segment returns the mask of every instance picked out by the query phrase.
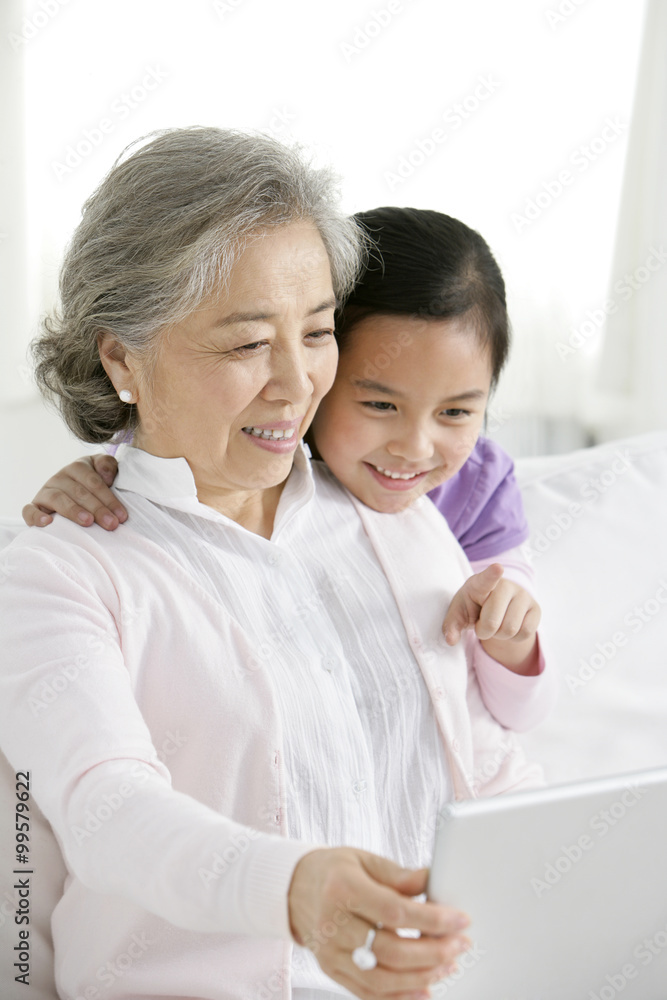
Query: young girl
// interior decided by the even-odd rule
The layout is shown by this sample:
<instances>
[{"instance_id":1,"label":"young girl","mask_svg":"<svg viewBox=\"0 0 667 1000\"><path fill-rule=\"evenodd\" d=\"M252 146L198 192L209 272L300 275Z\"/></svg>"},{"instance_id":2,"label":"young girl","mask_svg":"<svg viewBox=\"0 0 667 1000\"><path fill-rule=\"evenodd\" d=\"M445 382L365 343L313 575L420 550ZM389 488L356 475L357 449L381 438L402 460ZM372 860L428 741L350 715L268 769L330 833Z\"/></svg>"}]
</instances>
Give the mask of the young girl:
<instances>
[{"instance_id":1,"label":"young girl","mask_svg":"<svg viewBox=\"0 0 667 1000\"><path fill-rule=\"evenodd\" d=\"M307 443L352 494L376 510L392 514L428 496L443 515L468 556L474 573L451 601L442 629L449 644L458 642L464 628L473 628L484 650L499 666L480 672L480 684L487 707L504 726L522 731L541 721L553 702L554 686L551 672L545 672L537 632L541 612L531 593L531 571L518 548L529 536L511 459L492 441L480 436L488 398L506 361L510 338L503 277L483 237L459 221L435 211L388 207L361 213L356 218L368 231L375 246L367 269L341 311L337 325L340 359L335 384L320 406ZM115 460L107 455L75 462L50 479L23 513L27 524L48 524L54 511L88 526L94 522L113 531L127 514L109 488L116 474Z\"/></svg>"}]
</instances>

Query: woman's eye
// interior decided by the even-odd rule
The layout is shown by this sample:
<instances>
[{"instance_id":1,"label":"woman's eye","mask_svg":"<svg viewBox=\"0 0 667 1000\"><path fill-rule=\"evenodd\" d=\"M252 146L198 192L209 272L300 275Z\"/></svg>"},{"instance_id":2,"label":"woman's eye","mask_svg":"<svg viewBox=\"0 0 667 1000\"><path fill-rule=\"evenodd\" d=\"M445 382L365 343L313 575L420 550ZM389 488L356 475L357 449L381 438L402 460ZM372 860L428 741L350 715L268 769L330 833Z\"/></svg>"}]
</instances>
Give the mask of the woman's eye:
<instances>
[{"instance_id":1,"label":"woman's eye","mask_svg":"<svg viewBox=\"0 0 667 1000\"><path fill-rule=\"evenodd\" d=\"M325 340L330 337L333 337L334 333L333 329L322 330L314 331L308 335L309 338L318 341Z\"/></svg>"},{"instance_id":2,"label":"woman's eye","mask_svg":"<svg viewBox=\"0 0 667 1000\"><path fill-rule=\"evenodd\" d=\"M255 353L263 346L265 342L262 341L258 342L253 342L239 347L232 350L230 353L235 354L242 354L246 353L248 354Z\"/></svg>"},{"instance_id":3,"label":"woman's eye","mask_svg":"<svg viewBox=\"0 0 667 1000\"><path fill-rule=\"evenodd\" d=\"M368 401L361 404L370 409L381 412L387 412L395 409L394 404L383 401Z\"/></svg>"},{"instance_id":4,"label":"woman's eye","mask_svg":"<svg viewBox=\"0 0 667 1000\"><path fill-rule=\"evenodd\" d=\"M463 416L470 416L470 411L458 408L451 408L443 411L444 415L451 418L459 418Z\"/></svg>"}]
</instances>

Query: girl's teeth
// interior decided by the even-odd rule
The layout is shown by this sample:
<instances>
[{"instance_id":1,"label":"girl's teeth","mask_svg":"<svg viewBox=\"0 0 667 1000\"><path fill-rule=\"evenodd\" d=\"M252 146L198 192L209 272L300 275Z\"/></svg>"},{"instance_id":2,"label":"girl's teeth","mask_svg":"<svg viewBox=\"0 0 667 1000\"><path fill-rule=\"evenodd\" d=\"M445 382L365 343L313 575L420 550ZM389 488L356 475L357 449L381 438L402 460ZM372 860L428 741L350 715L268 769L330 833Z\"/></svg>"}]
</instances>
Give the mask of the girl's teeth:
<instances>
[{"instance_id":1,"label":"girl's teeth","mask_svg":"<svg viewBox=\"0 0 667 1000\"><path fill-rule=\"evenodd\" d=\"M295 432L295 428L291 428L284 430L280 429L272 430L264 430L253 427L245 428L244 429L254 436L266 439L280 440L284 438L289 439L293 437Z\"/></svg>"},{"instance_id":2,"label":"girl's teeth","mask_svg":"<svg viewBox=\"0 0 667 1000\"><path fill-rule=\"evenodd\" d=\"M389 478L395 479L408 480L412 479L421 474L419 473L409 474L405 474L393 473L381 468L382 467L374 466L378 471Z\"/></svg>"}]
</instances>

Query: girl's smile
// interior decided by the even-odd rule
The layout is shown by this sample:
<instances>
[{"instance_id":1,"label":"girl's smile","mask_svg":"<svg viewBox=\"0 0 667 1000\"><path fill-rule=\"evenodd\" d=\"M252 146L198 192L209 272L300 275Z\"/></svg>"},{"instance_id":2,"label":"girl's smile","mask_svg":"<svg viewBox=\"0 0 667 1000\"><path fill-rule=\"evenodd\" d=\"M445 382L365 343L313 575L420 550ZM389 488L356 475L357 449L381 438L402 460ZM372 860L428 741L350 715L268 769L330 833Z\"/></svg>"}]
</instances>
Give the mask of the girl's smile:
<instances>
[{"instance_id":1,"label":"girl's smile","mask_svg":"<svg viewBox=\"0 0 667 1000\"><path fill-rule=\"evenodd\" d=\"M371 473L382 486L389 489L399 490L408 490L412 489L427 475L429 470L421 472L402 472L397 470L393 471L385 469L375 466L370 463L365 463Z\"/></svg>"}]
</instances>

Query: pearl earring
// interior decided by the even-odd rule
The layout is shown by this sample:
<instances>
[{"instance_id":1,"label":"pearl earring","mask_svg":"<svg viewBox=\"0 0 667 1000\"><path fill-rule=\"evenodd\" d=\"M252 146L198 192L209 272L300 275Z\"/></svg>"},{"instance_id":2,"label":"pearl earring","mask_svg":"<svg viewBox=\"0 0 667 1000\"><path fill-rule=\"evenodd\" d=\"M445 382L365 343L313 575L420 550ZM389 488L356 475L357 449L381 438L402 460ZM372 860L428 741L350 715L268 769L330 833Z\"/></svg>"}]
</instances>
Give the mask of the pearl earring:
<instances>
[{"instance_id":1,"label":"pearl earring","mask_svg":"<svg viewBox=\"0 0 667 1000\"><path fill-rule=\"evenodd\" d=\"M133 397L132 392L126 389L124 389L119 392L119 397L121 401L128 404L133 402Z\"/></svg>"}]
</instances>

